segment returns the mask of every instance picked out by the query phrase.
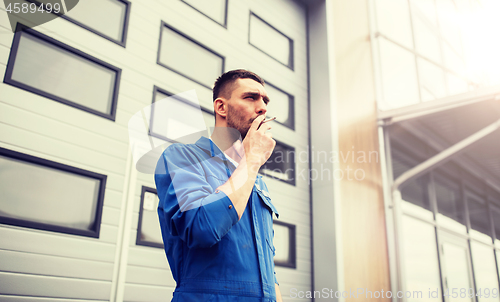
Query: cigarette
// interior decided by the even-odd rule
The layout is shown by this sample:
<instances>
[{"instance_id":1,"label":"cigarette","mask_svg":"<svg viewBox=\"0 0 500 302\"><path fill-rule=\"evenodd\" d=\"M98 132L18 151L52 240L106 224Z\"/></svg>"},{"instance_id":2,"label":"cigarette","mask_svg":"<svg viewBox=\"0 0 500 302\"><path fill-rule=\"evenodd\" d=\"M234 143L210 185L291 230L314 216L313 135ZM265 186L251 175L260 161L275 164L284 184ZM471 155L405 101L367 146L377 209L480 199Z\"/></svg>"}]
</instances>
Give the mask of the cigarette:
<instances>
[{"instance_id":1,"label":"cigarette","mask_svg":"<svg viewBox=\"0 0 500 302\"><path fill-rule=\"evenodd\" d=\"M275 117L271 118L267 120L264 120L261 124L271 121L275 120L277 118Z\"/></svg>"},{"instance_id":2,"label":"cigarette","mask_svg":"<svg viewBox=\"0 0 500 302\"><path fill-rule=\"evenodd\" d=\"M267 120L262 121L259 125L257 129L259 129L261 125L267 122L272 121L276 119L276 117L272 117L274 118L271 118Z\"/></svg>"}]
</instances>

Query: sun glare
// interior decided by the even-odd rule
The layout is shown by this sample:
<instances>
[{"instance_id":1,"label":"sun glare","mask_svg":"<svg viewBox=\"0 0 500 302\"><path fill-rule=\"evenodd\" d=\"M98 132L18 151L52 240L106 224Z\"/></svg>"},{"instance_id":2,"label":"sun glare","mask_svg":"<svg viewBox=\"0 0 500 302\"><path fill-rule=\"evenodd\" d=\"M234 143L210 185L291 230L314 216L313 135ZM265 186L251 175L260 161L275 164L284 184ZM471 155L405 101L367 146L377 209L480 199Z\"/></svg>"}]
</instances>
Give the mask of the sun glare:
<instances>
[{"instance_id":1,"label":"sun glare","mask_svg":"<svg viewBox=\"0 0 500 302\"><path fill-rule=\"evenodd\" d=\"M498 35L500 28L500 0L481 0L472 5L469 10L461 12L463 22L459 22L463 35L463 43L466 66L466 71L469 78L480 86L487 86L500 84L500 40Z\"/></svg>"}]
</instances>

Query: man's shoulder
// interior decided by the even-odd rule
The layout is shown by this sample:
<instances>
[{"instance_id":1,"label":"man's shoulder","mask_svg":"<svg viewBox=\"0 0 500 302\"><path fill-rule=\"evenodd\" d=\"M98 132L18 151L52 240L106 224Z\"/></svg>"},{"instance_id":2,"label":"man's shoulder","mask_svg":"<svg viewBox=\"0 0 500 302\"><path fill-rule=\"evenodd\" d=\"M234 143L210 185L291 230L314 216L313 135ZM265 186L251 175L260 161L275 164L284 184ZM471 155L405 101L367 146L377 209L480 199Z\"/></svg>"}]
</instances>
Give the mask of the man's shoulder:
<instances>
[{"instance_id":1,"label":"man's shoulder","mask_svg":"<svg viewBox=\"0 0 500 302\"><path fill-rule=\"evenodd\" d=\"M166 148L163 152L162 156L166 161L171 162L182 162L187 161L192 163L195 162L199 162L208 158L209 156L204 150L195 144L174 143Z\"/></svg>"}]
</instances>

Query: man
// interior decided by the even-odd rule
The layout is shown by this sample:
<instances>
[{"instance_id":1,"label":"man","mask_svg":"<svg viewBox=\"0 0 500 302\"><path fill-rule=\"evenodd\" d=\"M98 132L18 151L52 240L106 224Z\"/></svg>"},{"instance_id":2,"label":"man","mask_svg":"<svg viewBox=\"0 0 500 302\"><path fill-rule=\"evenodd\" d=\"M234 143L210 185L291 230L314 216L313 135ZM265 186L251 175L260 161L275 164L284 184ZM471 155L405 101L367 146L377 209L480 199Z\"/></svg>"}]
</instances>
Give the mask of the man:
<instances>
[{"instance_id":1,"label":"man","mask_svg":"<svg viewBox=\"0 0 500 302\"><path fill-rule=\"evenodd\" d=\"M274 272L274 258L272 213L278 214L269 197L267 188L258 171L271 155L276 143L272 138L269 123L263 123L269 98L264 88L264 82L257 74L244 70L234 70L221 75L215 83L213 90L213 103L216 122L211 138L202 137L194 144L174 144L165 150L158 162L155 178L159 199L158 211L165 250L173 276L177 284L172 301L267 301L281 301L281 296Z\"/></svg>"}]
</instances>

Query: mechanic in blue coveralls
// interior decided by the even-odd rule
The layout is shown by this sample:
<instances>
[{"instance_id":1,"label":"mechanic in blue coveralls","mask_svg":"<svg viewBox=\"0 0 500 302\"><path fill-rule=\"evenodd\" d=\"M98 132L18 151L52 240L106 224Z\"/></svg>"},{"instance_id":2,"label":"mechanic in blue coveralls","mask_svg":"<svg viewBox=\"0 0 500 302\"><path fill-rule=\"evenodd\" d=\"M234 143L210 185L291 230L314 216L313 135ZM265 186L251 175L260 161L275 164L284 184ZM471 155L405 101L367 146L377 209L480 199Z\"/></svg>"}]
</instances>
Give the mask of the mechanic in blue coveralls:
<instances>
[{"instance_id":1,"label":"mechanic in blue coveralls","mask_svg":"<svg viewBox=\"0 0 500 302\"><path fill-rule=\"evenodd\" d=\"M264 82L257 74L244 70L234 70L221 75L215 83L213 90L213 103L216 121L214 130L210 138L202 137L194 144L173 144L166 149L160 158L156 169L155 180L159 198L158 212L166 255L174 278L177 284L172 301L188 302L193 301L282 301L274 269L273 214L279 216L272 203L266 186L258 172L259 168L268 160L276 144L269 131L271 123L263 123L269 98L264 87Z\"/></svg>"}]
</instances>

